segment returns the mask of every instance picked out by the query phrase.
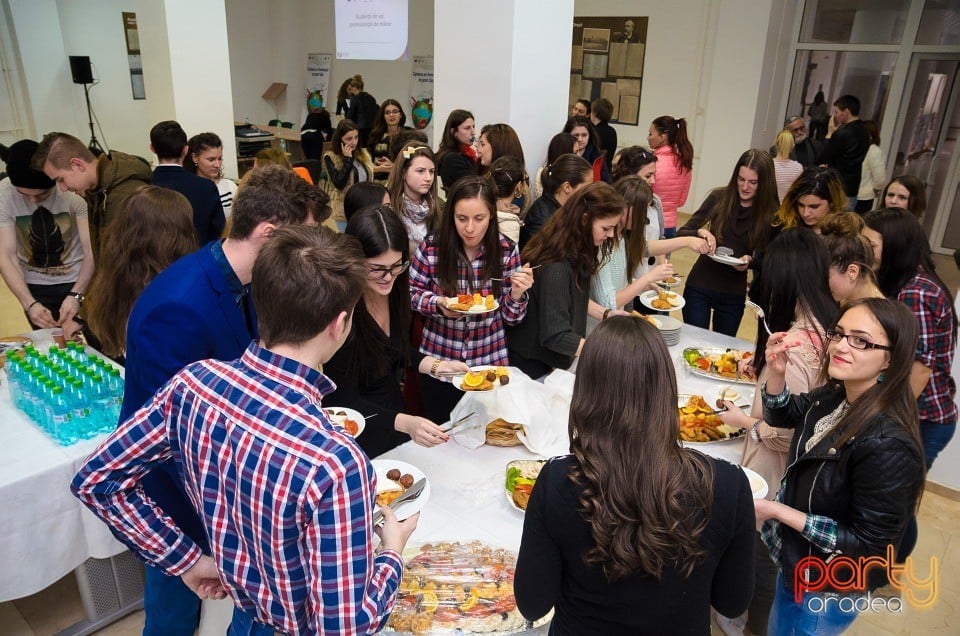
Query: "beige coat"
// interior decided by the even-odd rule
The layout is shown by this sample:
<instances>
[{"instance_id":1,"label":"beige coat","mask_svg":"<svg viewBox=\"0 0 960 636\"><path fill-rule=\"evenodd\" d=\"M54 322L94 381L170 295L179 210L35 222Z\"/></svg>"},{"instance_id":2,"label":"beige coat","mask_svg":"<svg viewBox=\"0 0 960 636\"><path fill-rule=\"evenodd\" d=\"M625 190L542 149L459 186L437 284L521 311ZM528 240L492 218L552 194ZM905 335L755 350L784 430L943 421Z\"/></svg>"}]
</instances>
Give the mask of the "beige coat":
<instances>
[{"instance_id":1,"label":"beige coat","mask_svg":"<svg viewBox=\"0 0 960 636\"><path fill-rule=\"evenodd\" d=\"M347 184L342 188L338 189L333 183L329 176L323 179L321 186L330 199L331 217L332 221L346 221L343 205L345 193L355 181L355 176L351 175ZM367 173L367 181L373 181L373 165L369 154L365 148L359 148L356 153L356 158L364 167ZM343 157L329 151L323 154L324 159L329 158L338 170L343 166ZM326 165L324 161L324 168L326 171Z\"/></svg>"}]
</instances>

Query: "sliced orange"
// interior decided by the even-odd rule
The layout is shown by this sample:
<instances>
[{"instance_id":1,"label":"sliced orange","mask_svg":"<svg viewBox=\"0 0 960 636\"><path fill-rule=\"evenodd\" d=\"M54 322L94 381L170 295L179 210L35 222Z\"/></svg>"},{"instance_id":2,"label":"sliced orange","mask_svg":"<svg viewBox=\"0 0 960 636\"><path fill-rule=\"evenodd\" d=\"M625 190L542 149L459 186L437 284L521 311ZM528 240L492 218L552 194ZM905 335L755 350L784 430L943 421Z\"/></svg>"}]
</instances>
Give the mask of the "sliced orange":
<instances>
[{"instance_id":1,"label":"sliced orange","mask_svg":"<svg viewBox=\"0 0 960 636\"><path fill-rule=\"evenodd\" d=\"M484 381L484 375L479 373L467 372L464 377L463 384L470 387L477 387L481 385Z\"/></svg>"}]
</instances>

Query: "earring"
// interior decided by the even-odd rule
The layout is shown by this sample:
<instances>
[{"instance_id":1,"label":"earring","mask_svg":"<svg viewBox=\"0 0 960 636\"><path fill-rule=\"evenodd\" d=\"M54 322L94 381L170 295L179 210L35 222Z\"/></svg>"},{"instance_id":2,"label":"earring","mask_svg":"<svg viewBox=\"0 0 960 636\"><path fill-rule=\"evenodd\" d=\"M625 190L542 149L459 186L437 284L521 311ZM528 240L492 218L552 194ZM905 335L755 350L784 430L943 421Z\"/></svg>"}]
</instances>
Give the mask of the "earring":
<instances>
[{"instance_id":1,"label":"earring","mask_svg":"<svg viewBox=\"0 0 960 636\"><path fill-rule=\"evenodd\" d=\"M885 373L881 372L878 376L877 379L877 383L880 384L884 382L885 380Z\"/></svg>"}]
</instances>

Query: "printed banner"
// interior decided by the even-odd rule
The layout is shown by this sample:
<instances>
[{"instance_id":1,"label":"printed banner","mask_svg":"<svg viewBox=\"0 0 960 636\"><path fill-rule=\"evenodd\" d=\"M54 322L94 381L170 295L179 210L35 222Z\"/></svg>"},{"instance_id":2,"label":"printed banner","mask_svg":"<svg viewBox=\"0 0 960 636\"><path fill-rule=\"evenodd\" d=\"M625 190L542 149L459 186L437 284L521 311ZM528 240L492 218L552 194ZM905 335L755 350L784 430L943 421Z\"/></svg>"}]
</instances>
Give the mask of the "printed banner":
<instances>
[{"instance_id":1,"label":"printed banner","mask_svg":"<svg viewBox=\"0 0 960 636\"><path fill-rule=\"evenodd\" d=\"M433 128L431 124L433 116L433 91L434 83L433 56L414 56L413 59L410 90L410 100L407 107L411 114L407 124L418 130L422 130L427 134L431 147L433 146Z\"/></svg>"},{"instance_id":2,"label":"printed banner","mask_svg":"<svg viewBox=\"0 0 960 636\"><path fill-rule=\"evenodd\" d=\"M306 71L305 92L300 124L304 122L309 112L325 108L329 102L329 80L333 54L307 54Z\"/></svg>"}]
</instances>

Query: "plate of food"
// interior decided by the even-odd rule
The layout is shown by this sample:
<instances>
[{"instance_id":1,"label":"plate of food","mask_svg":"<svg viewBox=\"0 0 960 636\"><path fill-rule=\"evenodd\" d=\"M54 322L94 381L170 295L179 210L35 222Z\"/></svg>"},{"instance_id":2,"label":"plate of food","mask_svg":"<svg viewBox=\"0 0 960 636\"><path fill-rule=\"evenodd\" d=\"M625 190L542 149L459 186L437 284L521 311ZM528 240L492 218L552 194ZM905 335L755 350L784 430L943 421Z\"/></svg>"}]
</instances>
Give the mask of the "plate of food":
<instances>
[{"instance_id":1,"label":"plate of food","mask_svg":"<svg viewBox=\"0 0 960 636\"><path fill-rule=\"evenodd\" d=\"M683 443L692 445L725 442L738 439L744 435L744 430L726 425L701 395L682 394L678 395L678 407L680 423L679 438Z\"/></svg>"},{"instance_id":2,"label":"plate of food","mask_svg":"<svg viewBox=\"0 0 960 636\"><path fill-rule=\"evenodd\" d=\"M735 257L730 254L723 254L717 253L711 254L707 253L706 256L719 263L735 267L744 265L744 261L740 258Z\"/></svg>"},{"instance_id":3,"label":"plate of food","mask_svg":"<svg viewBox=\"0 0 960 636\"><path fill-rule=\"evenodd\" d=\"M515 460L508 463L506 467L506 473L505 490L508 501L512 508L524 514L533 486L539 474L546 462L545 460Z\"/></svg>"},{"instance_id":4,"label":"plate of food","mask_svg":"<svg viewBox=\"0 0 960 636\"><path fill-rule=\"evenodd\" d=\"M754 499L762 499L766 497L769 491L768 485L766 481L763 477L753 470L743 466L739 466L741 469L747 476Z\"/></svg>"},{"instance_id":5,"label":"plate of food","mask_svg":"<svg viewBox=\"0 0 960 636\"><path fill-rule=\"evenodd\" d=\"M510 380L508 367L488 366L477 366L471 368L470 372L464 374L451 376L451 383L462 391L491 391L501 386L508 384Z\"/></svg>"},{"instance_id":6,"label":"plate of food","mask_svg":"<svg viewBox=\"0 0 960 636\"><path fill-rule=\"evenodd\" d=\"M657 282L658 285L671 289L682 285L684 276L675 274L665 278Z\"/></svg>"},{"instance_id":7,"label":"plate of food","mask_svg":"<svg viewBox=\"0 0 960 636\"><path fill-rule=\"evenodd\" d=\"M415 551L405 551L406 563L398 590L397 599L386 629L403 633L428 634L517 633L532 626L518 611L514 597L513 582L517 556L509 551L473 541L468 543L454 542L441 542L425 544Z\"/></svg>"},{"instance_id":8,"label":"plate of food","mask_svg":"<svg viewBox=\"0 0 960 636\"><path fill-rule=\"evenodd\" d=\"M674 292L661 289L662 290L649 290L639 295L639 299L644 306L657 311L671 311L681 309L685 304L684 298L678 294Z\"/></svg>"},{"instance_id":9,"label":"plate of food","mask_svg":"<svg viewBox=\"0 0 960 636\"><path fill-rule=\"evenodd\" d=\"M355 410L345 407L324 407L325 413L330 420L345 429L349 434L355 438L360 436L365 427L365 417Z\"/></svg>"},{"instance_id":10,"label":"plate of food","mask_svg":"<svg viewBox=\"0 0 960 636\"><path fill-rule=\"evenodd\" d=\"M479 293L471 294L460 294L455 298L451 297L447 299L446 305L449 310L459 313L472 315L489 313L495 311L499 308L499 303L493 295L486 295Z\"/></svg>"},{"instance_id":11,"label":"plate of food","mask_svg":"<svg viewBox=\"0 0 960 636\"><path fill-rule=\"evenodd\" d=\"M388 505L400 496L417 481L426 478L425 474L418 468L410 464L398 460L382 459L374 459L370 460L375 470L377 479L375 504L375 511L381 507ZM421 511L429 499L431 492L430 483L428 479L421 494L415 499L401 503L395 511L398 519L402 521Z\"/></svg>"},{"instance_id":12,"label":"plate of food","mask_svg":"<svg viewBox=\"0 0 960 636\"><path fill-rule=\"evenodd\" d=\"M741 360L750 360L753 356L753 352L735 349L702 347L683 349L682 360L687 369L692 373L699 376L731 382L752 385L756 383L756 376L752 373L743 373L738 377L737 373L738 365Z\"/></svg>"}]
</instances>

